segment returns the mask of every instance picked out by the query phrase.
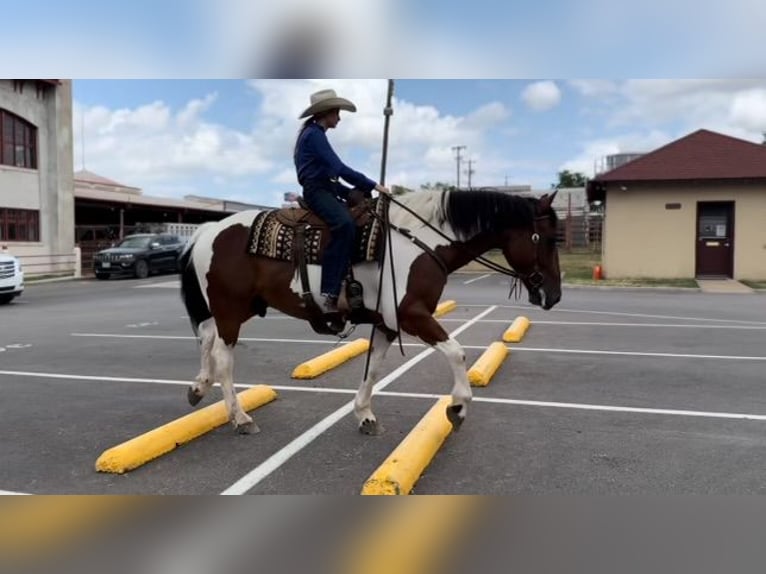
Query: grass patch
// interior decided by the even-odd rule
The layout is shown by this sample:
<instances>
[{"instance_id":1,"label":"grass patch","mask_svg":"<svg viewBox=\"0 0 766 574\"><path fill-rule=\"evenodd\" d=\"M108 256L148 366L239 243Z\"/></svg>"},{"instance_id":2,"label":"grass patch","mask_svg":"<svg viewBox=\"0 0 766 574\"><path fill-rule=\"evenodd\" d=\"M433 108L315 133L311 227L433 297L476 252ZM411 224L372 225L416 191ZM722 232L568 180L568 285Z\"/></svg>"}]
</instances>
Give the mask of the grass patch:
<instances>
[{"instance_id":1,"label":"grass patch","mask_svg":"<svg viewBox=\"0 0 766 574\"><path fill-rule=\"evenodd\" d=\"M740 282L754 289L766 289L766 281L762 280L748 280L742 279Z\"/></svg>"},{"instance_id":2,"label":"grass patch","mask_svg":"<svg viewBox=\"0 0 766 574\"><path fill-rule=\"evenodd\" d=\"M564 283L583 285L595 285L633 287L675 287L698 288L696 281L692 278L628 278L593 280L593 267L601 263L601 253L588 250L574 250L568 253L560 249L559 254L561 272L564 274ZM490 260L501 265L507 265L501 251L491 251L484 255ZM461 271L477 272L488 271L485 267L475 262L473 262L461 269ZM766 290L766 282L755 282L761 284Z\"/></svg>"}]
</instances>

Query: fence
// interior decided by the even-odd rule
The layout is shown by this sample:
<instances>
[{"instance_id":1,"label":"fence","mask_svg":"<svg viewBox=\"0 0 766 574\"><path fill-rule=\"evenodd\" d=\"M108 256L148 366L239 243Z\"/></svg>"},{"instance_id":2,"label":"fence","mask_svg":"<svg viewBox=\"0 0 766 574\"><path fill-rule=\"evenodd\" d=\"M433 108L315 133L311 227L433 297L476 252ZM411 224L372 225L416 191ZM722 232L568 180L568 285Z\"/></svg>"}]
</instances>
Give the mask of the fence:
<instances>
[{"instance_id":1,"label":"fence","mask_svg":"<svg viewBox=\"0 0 766 574\"><path fill-rule=\"evenodd\" d=\"M600 253L601 249L603 226L603 217L599 214L587 212L579 212L581 213L559 214L558 234L557 239L561 249L565 251L580 250L586 250Z\"/></svg>"},{"instance_id":2,"label":"fence","mask_svg":"<svg viewBox=\"0 0 766 574\"><path fill-rule=\"evenodd\" d=\"M81 277L81 252L79 248L75 247L72 252L60 254L48 254L18 255L26 278L50 275L63 276L70 275L74 277Z\"/></svg>"}]
</instances>

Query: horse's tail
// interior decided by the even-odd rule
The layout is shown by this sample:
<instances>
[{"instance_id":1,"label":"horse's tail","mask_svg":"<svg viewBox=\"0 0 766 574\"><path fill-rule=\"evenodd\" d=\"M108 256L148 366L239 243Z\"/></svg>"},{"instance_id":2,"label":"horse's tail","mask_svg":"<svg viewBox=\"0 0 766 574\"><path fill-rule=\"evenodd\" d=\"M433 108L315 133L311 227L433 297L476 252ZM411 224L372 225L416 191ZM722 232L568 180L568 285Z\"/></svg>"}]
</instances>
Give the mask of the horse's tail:
<instances>
[{"instance_id":1,"label":"horse's tail","mask_svg":"<svg viewBox=\"0 0 766 574\"><path fill-rule=\"evenodd\" d=\"M204 228L213 223L209 222L200 226L188 241L186 246L179 257L179 268L181 276L181 296L189 316L194 334L198 337L198 328L201 323L212 316L202 291L192 257L194 247Z\"/></svg>"}]
</instances>

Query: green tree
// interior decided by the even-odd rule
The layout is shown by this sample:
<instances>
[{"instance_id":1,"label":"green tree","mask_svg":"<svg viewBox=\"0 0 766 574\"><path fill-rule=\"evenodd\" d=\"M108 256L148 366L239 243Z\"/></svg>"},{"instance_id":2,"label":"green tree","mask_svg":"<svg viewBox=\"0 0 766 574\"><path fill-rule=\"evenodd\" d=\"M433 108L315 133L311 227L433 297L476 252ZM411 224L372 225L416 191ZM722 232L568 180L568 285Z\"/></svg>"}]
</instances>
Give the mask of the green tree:
<instances>
[{"instance_id":1,"label":"green tree","mask_svg":"<svg viewBox=\"0 0 766 574\"><path fill-rule=\"evenodd\" d=\"M453 191L457 189L456 186L441 182L437 182L433 183L433 184L429 182L421 186L423 190L447 191Z\"/></svg>"},{"instance_id":2,"label":"green tree","mask_svg":"<svg viewBox=\"0 0 766 574\"><path fill-rule=\"evenodd\" d=\"M397 196L402 195L413 192L414 190L406 187L394 184L395 185L392 185L390 189L391 189L392 195Z\"/></svg>"},{"instance_id":3,"label":"green tree","mask_svg":"<svg viewBox=\"0 0 766 574\"><path fill-rule=\"evenodd\" d=\"M580 172L571 172L567 169L562 171L558 172L558 183L551 187L556 187L556 186L565 188L574 187L585 187L587 180L587 176Z\"/></svg>"}]
</instances>

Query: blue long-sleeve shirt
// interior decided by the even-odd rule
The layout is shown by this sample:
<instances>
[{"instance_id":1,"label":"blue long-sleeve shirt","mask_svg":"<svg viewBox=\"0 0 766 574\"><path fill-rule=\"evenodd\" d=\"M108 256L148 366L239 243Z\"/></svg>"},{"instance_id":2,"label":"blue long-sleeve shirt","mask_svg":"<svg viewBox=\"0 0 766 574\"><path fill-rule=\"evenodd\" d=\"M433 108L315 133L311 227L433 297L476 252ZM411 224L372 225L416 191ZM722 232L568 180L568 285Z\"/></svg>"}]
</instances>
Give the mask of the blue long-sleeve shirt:
<instances>
[{"instance_id":1,"label":"blue long-sleeve shirt","mask_svg":"<svg viewBox=\"0 0 766 574\"><path fill-rule=\"evenodd\" d=\"M313 122L307 126L299 136L296 146L294 160L299 183L303 186L314 184L323 184L328 181L335 180L339 178L367 193L371 192L377 183L363 174L352 169L343 163L331 147L323 127Z\"/></svg>"}]
</instances>

